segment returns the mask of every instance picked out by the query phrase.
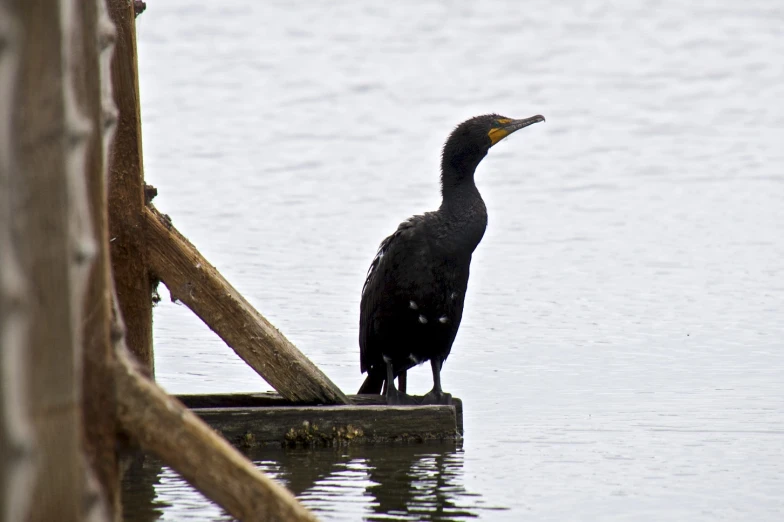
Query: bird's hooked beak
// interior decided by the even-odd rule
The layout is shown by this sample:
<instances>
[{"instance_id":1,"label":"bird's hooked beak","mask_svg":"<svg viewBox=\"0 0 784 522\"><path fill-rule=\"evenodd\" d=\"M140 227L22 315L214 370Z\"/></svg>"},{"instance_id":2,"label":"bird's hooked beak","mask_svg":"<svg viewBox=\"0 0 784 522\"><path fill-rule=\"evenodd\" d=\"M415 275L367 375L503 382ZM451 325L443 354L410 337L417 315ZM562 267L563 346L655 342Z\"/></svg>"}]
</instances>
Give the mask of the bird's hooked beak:
<instances>
[{"instance_id":1,"label":"bird's hooked beak","mask_svg":"<svg viewBox=\"0 0 784 522\"><path fill-rule=\"evenodd\" d=\"M504 138L516 131L538 122L544 122L545 118L539 114L531 117L517 120L507 119L501 119L497 120L498 126L491 129L488 134L491 140L491 146L495 145Z\"/></svg>"}]
</instances>

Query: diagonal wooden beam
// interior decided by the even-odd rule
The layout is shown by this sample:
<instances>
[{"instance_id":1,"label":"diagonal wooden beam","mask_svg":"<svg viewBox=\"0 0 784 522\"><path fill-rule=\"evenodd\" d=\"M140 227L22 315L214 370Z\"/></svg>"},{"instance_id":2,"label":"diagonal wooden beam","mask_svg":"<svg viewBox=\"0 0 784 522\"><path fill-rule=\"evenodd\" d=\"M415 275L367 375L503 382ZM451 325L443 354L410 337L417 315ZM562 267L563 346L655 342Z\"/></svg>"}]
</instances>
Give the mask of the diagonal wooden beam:
<instances>
[{"instance_id":1,"label":"diagonal wooden beam","mask_svg":"<svg viewBox=\"0 0 784 522\"><path fill-rule=\"evenodd\" d=\"M117 363L114 375L117 389L118 417L122 427L144 450L156 455L176 471L192 485L239 520L311 522L317 519L297 501L293 494L258 470L240 453L177 400L169 396L140 372L123 346L116 351Z\"/></svg>"},{"instance_id":2,"label":"diagonal wooden beam","mask_svg":"<svg viewBox=\"0 0 784 522\"><path fill-rule=\"evenodd\" d=\"M152 272L165 283L174 298L183 302L229 345L249 365L285 398L298 403L323 404L350 404L349 400L333 382L324 374L279 331L260 314L198 251L190 242L171 225L171 221L155 209L147 207L144 211L144 236L147 249L147 261Z\"/></svg>"}]
</instances>

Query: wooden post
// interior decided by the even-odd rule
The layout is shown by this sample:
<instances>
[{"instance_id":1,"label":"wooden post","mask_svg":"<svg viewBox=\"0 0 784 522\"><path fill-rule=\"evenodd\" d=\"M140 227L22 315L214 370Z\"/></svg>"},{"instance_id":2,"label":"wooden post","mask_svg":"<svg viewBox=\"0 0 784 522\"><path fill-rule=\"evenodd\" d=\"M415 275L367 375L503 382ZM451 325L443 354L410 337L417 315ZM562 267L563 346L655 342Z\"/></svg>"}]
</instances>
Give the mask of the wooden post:
<instances>
[{"instance_id":1,"label":"wooden post","mask_svg":"<svg viewBox=\"0 0 784 522\"><path fill-rule=\"evenodd\" d=\"M111 259L116 289L123 318L128 329L126 342L129 349L143 365L148 376L154 375L154 361L152 339L152 282L147 269L146 251L141 233L144 198L144 187L141 126L138 81L134 3L127 0L107 0L111 18L116 27L117 37L111 69L114 98L119 114L119 118L110 159L109 202L109 227Z\"/></svg>"},{"instance_id":2,"label":"wooden post","mask_svg":"<svg viewBox=\"0 0 784 522\"><path fill-rule=\"evenodd\" d=\"M31 320L29 295L22 269L18 241L14 241L12 182L15 171L12 155L16 150L14 126L15 96L23 74L20 63L25 42L19 8L6 0L0 0L0 104L0 522L10 522L25 519L33 500L32 493L36 467L32 436L34 432L29 405L26 400L29 362L27 356L29 324Z\"/></svg>"},{"instance_id":3,"label":"wooden post","mask_svg":"<svg viewBox=\"0 0 784 522\"><path fill-rule=\"evenodd\" d=\"M154 209L147 208L144 212L145 220L144 228L150 268L166 285L173 297L183 302L226 342L245 361L285 398L295 402L318 404L350 404L348 398L306 357L280 332L247 302L193 246L187 239L171 226L171 222Z\"/></svg>"},{"instance_id":4,"label":"wooden post","mask_svg":"<svg viewBox=\"0 0 784 522\"><path fill-rule=\"evenodd\" d=\"M74 305L70 261L76 253L69 242L68 174L65 166L76 159L74 144L84 140L68 120L64 87L64 61L61 2L40 1L27 3L18 13L25 37L20 46L22 66L16 87L14 129L14 154L16 173L11 180L11 192L16 200L13 214L15 249L31 296L26 348L28 358L27 393L33 425L37 468L28 518L32 520L81 520L84 489L81 449L79 387L76 363L81 357L73 323Z\"/></svg>"},{"instance_id":5,"label":"wooden post","mask_svg":"<svg viewBox=\"0 0 784 522\"><path fill-rule=\"evenodd\" d=\"M2 196L4 239L2 275L3 297L2 378L4 426L18 420L28 427L32 452L12 434L12 466L33 463L32 481L10 485L23 499L10 499L10 510L6 504L8 489L4 485L2 515L5 520L41 520L80 521L88 517L105 520L105 512L100 497L89 506L84 503L90 493L82 451L81 369L82 363L82 303L95 248L86 196L85 171L91 122L77 102L80 71L84 71L85 61L76 37L80 27L76 0L31 0L24 2L2 1L0 21L5 38L0 40L1 106L12 100L9 126L8 105L4 106L0 137L4 175ZM6 383L6 372L14 369L18 372Z\"/></svg>"},{"instance_id":6,"label":"wooden post","mask_svg":"<svg viewBox=\"0 0 784 522\"><path fill-rule=\"evenodd\" d=\"M95 261L90 274L84 304L83 402L85 453L111 519L119 520L122 513L120 502L120 476L117 458L117 429L115 390L113 377L114 353L110 337L110 327L112 320L112 284L109 247L107 199L107 149L113 135L117 118L111 91L111 79L110 64L115 36L114 27L108 17L104 0L78 1L80 26L74 28L74 38L84 58L83 66L76 76L75 100L89 120L93 132L87 145L87 187L93 240L97 247Z\"/></svg>"}]
</instances>

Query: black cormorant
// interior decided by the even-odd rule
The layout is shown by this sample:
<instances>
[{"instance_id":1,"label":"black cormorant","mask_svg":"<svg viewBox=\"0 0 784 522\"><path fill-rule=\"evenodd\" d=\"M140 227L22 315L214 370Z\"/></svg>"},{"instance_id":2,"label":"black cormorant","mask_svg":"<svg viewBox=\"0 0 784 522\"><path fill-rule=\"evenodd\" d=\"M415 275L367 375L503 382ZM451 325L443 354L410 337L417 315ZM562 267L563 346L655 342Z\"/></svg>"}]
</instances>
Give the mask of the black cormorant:
<instances>
[{"instance_id":1,"label":"black cormorant","mask_svg":"<svg viewBox=\"0 0 784 522\"><path fill-rule=\"evenodd\" d=\"M382 242L368 272L362 292L359 335L361 371L369 373L358 393L381 393L384 386L388 404L413 404L414 400L405 393L406 370L427 360L431 360L434 387L422 400L422 404L450 404L452 396L442 391L440 383L441 366L449 354L461 321L472 253L482 238L487 225L486 207L474 182L475 170L492 146L515 131L544 120L540 114L520 121L493 114L474 117L457 126L444 145L441 169L442 203L438 210L415 216L400 224L397 230ZM394 377L399 377L401 391L395 388Z\"/></svg>"}]
</instances>

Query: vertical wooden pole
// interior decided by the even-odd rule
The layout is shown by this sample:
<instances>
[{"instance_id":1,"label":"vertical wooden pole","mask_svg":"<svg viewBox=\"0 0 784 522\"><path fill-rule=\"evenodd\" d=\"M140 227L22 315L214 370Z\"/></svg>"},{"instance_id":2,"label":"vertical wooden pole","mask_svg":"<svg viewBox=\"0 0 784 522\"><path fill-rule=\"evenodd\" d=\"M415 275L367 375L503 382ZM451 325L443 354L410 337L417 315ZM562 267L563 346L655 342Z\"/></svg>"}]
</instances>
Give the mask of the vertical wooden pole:
<instances>
[{"instance_id":1,"label":"vertical wooden pole","mask_svg":"<svg viewBox=\"0 0 784 522\"><path fill-rule=\"evenodd\" d=\"M20 374L22 394L2 403L18 405L29 416L34 470L28 498L32 500L16 520L82 521L88 513L102 520L102 514L85 505L87 485L82 446L81 370L82 366L82 304L95 248L86 196L85 176L86 154L90 133L90 123L76 102L77 78L85 63L74 38L79 16L75 0L30 0L1 3L16 38L10 44L18 66L10 77L3 76L4 89L12 88L11 136L4 135L4 162L11 165L11 175L5 180L3 196L11 218L2 224L10 238L9 252L18 270L9 277L2 266L4 283L24 285L26 304L18 309L22 319L10 327L24 327L12 334L12 346L21 347ZM7 39L0 47L9 48Z\"/></svg>"},{"instance_id":2,"label":"vertical wooden pole","mask_svg":"<svg viewBox=\"0 0 784 522\"><path fill-rule=\"evenodd\" d=\"M0 522L24 520L32 502L32 489L35 467L32 439L33 430L29 405L26 400L28 358L26 354L30 316L28 290L25 284L12 228L13 214L11 183L14 168L12 156L14 151L13 134L13 122L15 94L21 76L20 65L23 37L20 17L5 0L0 0L0 79L0 141Z\"/></svg>"},{"instance_id":3,"label":"vertical wooden pole","mask_svg":"<svg viewBox=\"0 0 784 522\"><path fill-rule=\"evenodd\" d=\"M75 99L81 110L89 119L92 130L87 147L86 182L94 242L97 246L94 264L90 273L84 304L83 412L84 420L85 453L110 519L119 520L122 512L120 502L120 478L117 457L117 430L115 384L113 379L114 353L110 337L110 327L112 320L112 285L109 249L107 198L107 150L116 125L116 112L111 94L110 64L115 34L106 10L105 0L76 0L81 24L75 30L74 39L83 57L83 66L76 75Z\"/></svg>"},{"instance_id":4,"label":"vertical wooden pole","mask_svg":"<svg viewBox=\"0 0 784 522\"><path fill-rule=\"evenodd\" d=\"M12 192L17 198L15 237L26 241L15 244L23 271L23 279L29 282L31 301L27 348L29 357L27 394L32 415L37 466L29 520L49 520L76 521L82 518L81 499L84 493L81 457L80 408L76 362L80 359L74 326L71 278L69 261L75 254L69 240L68 182L66 168L70 145L84 138L76 133L66 137L68 125L66 109L62 23L60 1L32 1L20 10L25 35L22 50L22 69L16 94L17 110L14 124L17 173L12 179Z\"/></svg>"},{"instance_id":5,"label":"vertical wooden pole","mask_svg":"<svg viewBox=\"0 0 784 522\"><path fill-rule=\"evenodd\" d=\"M152 339L152 282L147 267L145 245L141 234L142 220L142 211L145 205L138 78L136 54L135 14L133 2L126 0L107 0L110 16L116 27L117 37L111 71L114 99L118 109L119 119L110 157L109 204L109 227L111 262L120 309L127 329L126 344L149 376L154 375L154 363Z\"/></svg>"}]
</instances>

